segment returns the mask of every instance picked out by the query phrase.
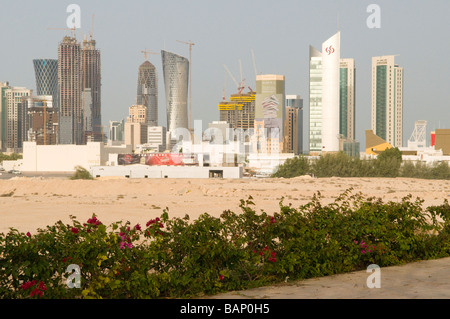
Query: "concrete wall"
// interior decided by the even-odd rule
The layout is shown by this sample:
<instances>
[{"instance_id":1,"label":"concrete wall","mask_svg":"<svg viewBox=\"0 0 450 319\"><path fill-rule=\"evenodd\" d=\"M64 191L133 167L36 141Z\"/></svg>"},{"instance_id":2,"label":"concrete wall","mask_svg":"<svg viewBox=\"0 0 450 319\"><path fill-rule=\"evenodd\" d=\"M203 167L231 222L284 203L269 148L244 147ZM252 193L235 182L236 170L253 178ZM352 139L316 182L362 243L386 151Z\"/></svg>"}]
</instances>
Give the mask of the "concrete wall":
<instances>
[{"instance_id":1,"label":"concrete wall","mask_svg":"<svg viewBox=\"0 0 450 319\"><path fill-rule=\"evenodd\" d=\"M110 153L131 153L131 146L125 145L119 147L107 146L100 142L89 142L85 145L38 145L34 142L24 142L23 159L23 163L21 170L25 172L74 172L76 166L81 166L87 169L93 166L105 165L109 158Z\"/></svg>"},{"instance_id":2,"label":"concrete wall","mask_svg":"<svg viewBox=\"0 0 450 319\"><path fill-rule=\"evenodd\" d=\"M15 170L22 170L23 160L24 159L19 159L17 160L4 160L0 165L0 167L2 167L6 170L4 171Z\"/></svg>"},{"instance_id":3,"label":"concrete wall","mask_svg":"<svg viewBox=\"0 0 450 319\"><path fill-rule=\"evenodd\" d=\"M89 170L94 177L105 177L110 176L134 178L186 178L190 179L197 178L210 178L210 171L222 171L223 175L223 178L242 178L243 174L243 170L242 167L209 167L187 166L157 166L141 165L135 164L137 165L117 166L101 166L93 167Z\"/></svg>"}]
</instances>

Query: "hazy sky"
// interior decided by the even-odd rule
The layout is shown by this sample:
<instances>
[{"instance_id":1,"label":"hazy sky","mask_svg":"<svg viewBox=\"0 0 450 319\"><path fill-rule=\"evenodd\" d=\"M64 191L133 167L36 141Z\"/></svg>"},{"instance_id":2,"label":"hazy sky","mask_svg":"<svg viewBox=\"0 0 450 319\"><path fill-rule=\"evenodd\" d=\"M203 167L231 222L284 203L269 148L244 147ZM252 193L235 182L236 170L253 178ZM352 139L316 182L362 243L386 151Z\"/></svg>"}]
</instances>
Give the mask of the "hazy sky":
<instances>
[{"instance_id":1,"label":"hazy sky","mask_svg":"<svg viewBox=\"0 0 450 319\"><path fill-rule=\"evenodd\" d=\"M428 120L428 132L436 128L450 128L450 35L450 0L320 0L310 1L288 0L227 0L89 1L74 0L68 1L54 0L20 1L2 1L0 12L1 45L0 56L0 82L9 81L10 85L36 89L32 58L57 58L57 46L65 34L64 30L47 30L48 26L66 28L67 6L73 3L81 6L81 32L88 35L94 13L94 37L102 54L102 117L104 126L111 120L120 120L128 115L128 107L136 102L137 71L145 56L140 51L146 49L157 52L163 49L188 57L188 46L175 41L193 41L192 66L192 119L202 119L205 128L208 122L219 119L218 103L222 98L225 81L224 64L228 66L236 79L240 78L239 59L242 59L243 73L247 85L255 89L255 76L251 54L253 48L258 73L286 75L286 94L300 94L304 100L304 144L306 148L308 130L308 82L309 44L321 50L321 43L337 32L338 24L341 32L341 58L355 58L356 68L356 137L361 143L361 151L365 146L365 130L370 128L371 92L371 56L398 54L396 61L404 70L404 145L412 133L415 120ZM161 55L149 55L149 59L157 68L159 80L159 120L161 125L166 125L166 113L161 60ZM369 15L366 8L371 4L378 4L381 9L381 29L368 29L366 22ZM234 82L228 77L226 81L226 97L236 91ZM78 31L77 38L82 39Z\"/></svg>"}]
</instances>

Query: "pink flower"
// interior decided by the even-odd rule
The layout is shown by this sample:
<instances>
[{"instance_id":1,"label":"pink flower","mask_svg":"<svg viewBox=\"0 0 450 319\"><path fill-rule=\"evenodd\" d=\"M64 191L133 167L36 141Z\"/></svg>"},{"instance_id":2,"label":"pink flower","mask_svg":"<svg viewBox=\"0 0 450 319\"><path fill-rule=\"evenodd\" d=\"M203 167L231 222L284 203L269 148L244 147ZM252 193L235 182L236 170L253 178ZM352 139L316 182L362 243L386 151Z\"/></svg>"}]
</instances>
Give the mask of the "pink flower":
<instances>
[{"instance_id":1,"label":"pink flower","mask_svg":"<svg viewBox=\"0 0 450 319\"><path fill-rule=\"evenodd\" d=\"M366 253L365 250L361 250L361 253L364 254Z\"/></svg>"},{"instance_id":2,"label":"pink flower","mask_svg":"<svg viewBox=\"0 0 450 319\"><path fill-rule=\"evenodd\" d=\"M139 231L141 230L141 226L138 224L134 226L135 229Z\"/></svg>"},{"instance_id":3,"label":"pink flower","mask_svg":"<svg viewBox=\"0 0 450 319\"><path fill-rule=\"evenodd\" d=\"M220 275L219 278L219 280L223 281L225 277L222 275Z\"/></svg>"},{"instance_id":4,"label":"pink flower","mask_svg":"<svg viewBox=\"0 0 450 319\"><path fill-rule=\"evenodd\" d=\"M31 237L31 236L30 232L27 232L26 235L27 237Z\"/></svg>"},{"instance_id":5,"label":"pink flower","mask_svg":"<svg viewBox=\"0 0 450 319\"><path fill-rule=\"evenodd\" d=\"M78 228L72 227L71 230L72 233L77 234L79 232Z\"/></svg>"}]
</instances>

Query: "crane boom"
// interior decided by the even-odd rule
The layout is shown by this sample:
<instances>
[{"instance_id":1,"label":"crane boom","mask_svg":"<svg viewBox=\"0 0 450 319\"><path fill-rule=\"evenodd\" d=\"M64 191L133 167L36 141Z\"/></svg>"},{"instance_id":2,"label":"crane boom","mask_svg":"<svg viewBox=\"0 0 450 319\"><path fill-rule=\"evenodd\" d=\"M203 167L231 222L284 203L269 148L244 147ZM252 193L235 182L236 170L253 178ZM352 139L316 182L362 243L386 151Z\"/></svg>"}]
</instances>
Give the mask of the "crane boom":
<instances>
[{"instance_id":1,"label":"crane boom","mask_svg":"<svg viewBox=\"0 0 450 319\"><path fill-rule=\"evenodd\" d=\"M224 67L227 72L233 81L236 85L238 88L239 86L239 84L231 73L227 66L225 64Z\"/></svg>"}]
</instances>

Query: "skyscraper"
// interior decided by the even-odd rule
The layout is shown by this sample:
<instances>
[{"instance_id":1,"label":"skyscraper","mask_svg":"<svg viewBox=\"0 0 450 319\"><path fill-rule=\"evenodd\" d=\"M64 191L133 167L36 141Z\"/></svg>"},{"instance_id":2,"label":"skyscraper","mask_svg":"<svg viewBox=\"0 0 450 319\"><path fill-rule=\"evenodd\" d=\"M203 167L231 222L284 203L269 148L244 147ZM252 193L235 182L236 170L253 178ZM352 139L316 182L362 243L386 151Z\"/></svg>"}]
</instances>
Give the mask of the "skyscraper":
<instances>
[{"instance_id":1,"label":"skyscraper","mask_svg":"<svg viewBox=\"0 0 450 319\"><path fill-rule=\"evenodd\" d=\"M8 82L4 83L0 82L0 151L4 151L4 148L6 144L6 122L7 124L6 117L6 96L5 91L9 88L9 84Z\"/></svg>"},{"instance_id":2,"label":"skyscraper","mask_svg":"<svg viewBox=\"0 0 450 319\"><path fill-rule=\"evenodd\" d=\"M340 120L339 132L345 139L354 140L355 138L355 77L356 71L355 66L354 59L340 59L340 101L339 122Z\"/></svg>"},{"instance_id":3,"label":"skyscraper","mask_svg":"<svg viewBox=\"0 0 450 319\"><path fill-rule=\"evenodd\" d=\"M241 129L246 130L254 128L255 110L255 98L256 92L252 91L247 92L249 93L238 93L230 95L230 102L226 101L221 101L218 105L219 112L220 116L220 121L225 121L230 124L232 129Z\"/></svg>"},{"instance_id":4,"label":"skyscraper","mask_svg":"<svg viewBox=\"0 0 450 319\"><path fill-rule=\"evenodd\" d=\"M125 144L131 145L133 150L135 150L137 145L139 145L147 143L148 136L147 115L147 107L143 105L132 105L129 109L129 115L125 124L124 130Z\"/></svg>"},{"instance_id":5,"label":"skyscraper","mask_svg":"<svg viewBox=\"0 0 450 319\"><path fill-rule=\"evenodd\" d=\"M34 59L33 62L35 72L36 84L36 95L41 96L52 96L52 104L54 108L58 109L58 59Z\"/></svg>"},{"instance_id":6,"label":"skyscraper","mask_svg":"<svg viewBox=\"0 0 450 319\"><path fill-rule=\"evenodd\" d=\"M395 63L395 55L372 57L372 131L378 136L395 147L402 147L403 117L403 69Z\"/></svg>"},{"instance_id":7,"label":"skyscraper","mask_svg":"<svg viewBox=\"0 0 450 319\"><path fill-rule=\"evenodd\" d=\"M4 110L6 115L5 120L6 127L5 145L3 146L6 151L15 152L20 152L22 149L22 143L27 140L27 133L28 127L26 103L24 103L24 99L32 94L32 91L23 87L7 87L4 91L4 99L5 105Z\"/></svg>"},{"instance_id":8,"label":"skyscraper","mask_svg":"<svg viewBox=\"0 0 450 319\"><path fill-rule=\"evenodd\" d=\"M281 153L283 149L283 141L284 137L283 129L285 114L285 79L284 75L279 75L269 74L267 75L257 75L256 80L255 113L255 117L254 128L257 140L255 144L256 148L255 153Z\"/></svg>"},{"instance_id":9,"label":"skyscraper","mask_svg":"<svg viewBox=\"0 0 450 319\"><path fill-rule=\"evenodd\" d=\"M82 63L83 81L82 85L83 116L84 120L83 121L83 143L90 141L102 141L101 102L101 66L100 51L96 47L96 42L91 36L90 40L85 39L83 42L82 53Z\"/></svg>"},{"instance_id":10,"label":"skyscraper","mask_svg":"<svg viewBox=\"0 0 450 319\"><path fill-rule=\"evenodd\" d=\"M162 50L161 52L165 90L167 118L167 129L168 133L172 133L178 128L183 128L188 129L188 97L189 75L189 62L186 58L170 52Z\"/></svg>"},{"instance_id":11,"label":"skyscraper","mask_svg":"<svg viewBox=\"0 0 450 319\"><path fill-rule=\"evenodd\" d=\"M158 126L158 97L157 74L155 66L146 60L145 62L140 65L138 74L137 93L137 104L141 105L145 105L147 108L147 122L148 126Z\"/></svg>"},{"instance_id":12,"label":"skyscraper","mask_svg":"<svg viewBox=\"0 0 450 319\"><path fill-rule=\"evenodd\" d=\"M83 140L83 104L82 99L83 79L81 51L81 47L74 37L65 36L59 45L58 50L58 76L59 98L59 144L82 144Z\"/></svg>"},{"instance_id":13,"label":"skyscraper","mask_svg":"<svg viewBox=\"0 0 450 319\"><path fill-rule=\"evenodd\" d=\"M303 126L303 101L299 95L286 95L286 107L284 125L284 152L289 153L293 153L297 155L302 153L303 145L303 136L302 132Z\"/></svg>"},{"instance_id":14,"label":"skyscraper","mask_svg":"<svg viewBox=\"0 0 450 319\"><path fill-rule=\"evenodd\" d=\"M322 53L310 45L309 81L309 151L314 154L319 153L322 148L322 140L321 136L322 132Z\"/></svg>"},{"instance_id":15,"label":"skyscraper","mask_svg":"<svg viewBox=\"0 0 450 319\"><path fill-rule=\"evenodd\" d=\"M335 152L339 151L339 141L338 137L339 131L339 102L340 60L340 32L338 32L322 44L322 152Z\"/></svg>"},{"instance_id":16,"label":"skyscraper","mask_svg":"<svg viewBox=\"0 0 450 319\"><path fill-rule=\"evenodd\" d=\"M310 45L310 76L309 87L310 103L309 108L310 112L309 127L309 150L311 154L318 154L321 152L336 152L340 150L339 136L340 132L340 117L341 73L340 66L342 59L340 59L340 32L338 32L322 44L322 53Z\"/></svg>"}]
</instances>

